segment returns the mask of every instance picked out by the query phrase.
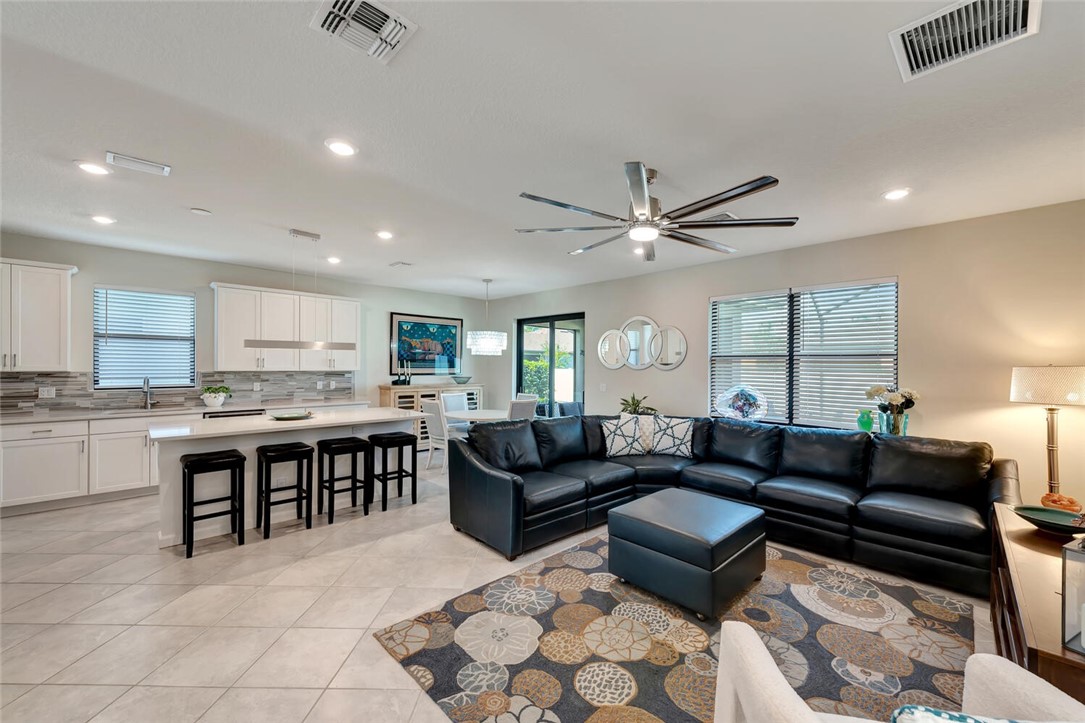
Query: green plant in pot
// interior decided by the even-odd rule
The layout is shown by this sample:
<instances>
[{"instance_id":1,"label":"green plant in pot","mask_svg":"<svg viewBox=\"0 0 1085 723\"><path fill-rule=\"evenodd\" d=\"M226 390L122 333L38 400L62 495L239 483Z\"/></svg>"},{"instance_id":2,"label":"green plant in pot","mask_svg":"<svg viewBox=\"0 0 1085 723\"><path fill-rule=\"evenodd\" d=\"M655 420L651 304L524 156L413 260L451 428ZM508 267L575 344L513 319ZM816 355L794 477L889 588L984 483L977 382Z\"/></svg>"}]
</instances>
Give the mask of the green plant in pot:
<instances>
[{"instance_id":1,"label":"green plant in pot","mask_svg":"<svg viewBox=\"0 0 1085 723\"><path fill-rule=\"evenodd\" d=\"M658 413L658 410L645 404L646 396L638 398L635 394L631 394L629 398L625 398L621 399L620 412L635 415L654 415Z\"/></svg>"},{"instance_id":2,"label":"green plant in pot","mask_svg":"<svg viewBox=\"0 0 1085 723\"><path fill-rule=\"evenodd\" d=\"M206 407L221 407L231 391L230 387L222 385L216 386L205 386L201 388L201 398Z\"/></svg>"}]
</instances>

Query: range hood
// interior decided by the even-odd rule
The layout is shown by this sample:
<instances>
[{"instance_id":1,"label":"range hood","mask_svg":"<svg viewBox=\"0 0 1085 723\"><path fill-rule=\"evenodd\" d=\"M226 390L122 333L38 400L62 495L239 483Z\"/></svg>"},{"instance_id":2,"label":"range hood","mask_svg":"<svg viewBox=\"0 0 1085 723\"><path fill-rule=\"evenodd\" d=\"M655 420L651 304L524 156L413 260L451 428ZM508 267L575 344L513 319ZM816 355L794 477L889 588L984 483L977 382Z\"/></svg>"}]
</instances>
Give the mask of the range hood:
<instances>
[{"instance_id":1,"label":"range hood","mask_svg":"<svg viewBox=\"0 0 1085 723\"><path fill-rule=\"evenodd\" d=\"M274 340L246 339L243 343L244 348L264 349L299 350L356 351L357 347L356 343L350 342L298 341L288 340Z\"/></svg>"}]
</instances>

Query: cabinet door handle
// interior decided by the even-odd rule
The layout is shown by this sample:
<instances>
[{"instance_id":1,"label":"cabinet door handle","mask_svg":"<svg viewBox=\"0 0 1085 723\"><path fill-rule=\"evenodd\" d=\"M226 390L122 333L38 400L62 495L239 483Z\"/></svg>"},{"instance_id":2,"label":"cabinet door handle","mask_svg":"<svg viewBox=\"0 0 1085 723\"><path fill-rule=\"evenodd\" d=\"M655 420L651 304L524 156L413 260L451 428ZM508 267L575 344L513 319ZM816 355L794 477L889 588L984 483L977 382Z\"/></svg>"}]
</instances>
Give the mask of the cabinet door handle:
<instances>
[{"instance_id":1,"label":"cabinet door handle","mask_svg":"<svg viewBox=\"0 0 1085 723\"><path fill-rule=\"evenodd\" d=\"M32 434L46 434L51 433L54 431L51 429L44 429L42 430L34 430L33 429Z\"/></svg>"},{"instance_id":2,"label":"cabinet door handle","mask_svg":"<svg viewBox=\"0 0 1085 723\"><path fill-rule=\"evenodd\" d=\"M3 353L2 367L5 368L7 367L7 363L8 353Z\"/></svg>"},{"instance_id":3,"label":"cabinet door handle","mask_svg":"<svg viewBox=\"0 0 1085 723\"><path fill-rule=\"evenodd\" d=\"M13 353L12 358L12 369L16 368L17 366L17 353Z\"/></svg>"},{"instance_id":4,"label":"cabinet door handle","mask_svg":"<svg viewBox=\"0 0 1085 723\"><path fill-rule=\"evenodd\" d=\"M148 438L145 434L143 437L143 445L145 449L148 445Z\"/></svg>"},{"instance_id":5,"label":"cabinet door handle","mask_svg":"<svg viewBox=\"0 0 1085 723\"><path fill-rule=\"evenodd\" d=\"M81 454L85 452L85 440L80 440L80 452Z\"/></svg>"}]
</instances>

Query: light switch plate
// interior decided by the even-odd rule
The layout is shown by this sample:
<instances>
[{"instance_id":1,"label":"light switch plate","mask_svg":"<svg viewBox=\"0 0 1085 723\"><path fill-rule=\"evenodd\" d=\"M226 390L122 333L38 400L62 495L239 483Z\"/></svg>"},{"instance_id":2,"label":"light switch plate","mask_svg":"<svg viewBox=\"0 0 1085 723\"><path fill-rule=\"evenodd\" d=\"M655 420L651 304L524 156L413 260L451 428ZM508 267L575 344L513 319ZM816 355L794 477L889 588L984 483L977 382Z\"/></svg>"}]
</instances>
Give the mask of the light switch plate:
<instances>
[{"instance_id":1,"label":"light switch plate","mask_svg":"<svg viewBox=\"0 0 1085 723\"><path fill-rule=\"evenodd\" d=\"M55 388L47 386L38 387L38 399L51 399L55 398Z\"/></svg>"},{"instance_id":2,"label":"light switch plate","mask_svg":"<svg viewBox=\"0 0 1085 723\"><path fill-rule=\"evenodd\" d=\"M324 382L323 380L319 380L316 382L316 386L317 390L323 390L324 388Z\"/></svg>"},{"instance_id":3,"label":"light switch plate","mask_svg":"<svg viewBox=\"0 0 1085 723\"><path fill-rule=\"evenodd\" d=\"M328 383L329 385L329 389L333 391L336 387L336 382L334 381L329 381Z\"/></svg>"},{"instance_id":4,"label":"light switch plate","mask_svg":"<svg viewBox=\"0 0 1085 723\"><path fill-rule=\"evenodd\" d=\"M260 391L262 390L262 386L260 382L254 382L253 385L253 391Z\"/></svg>"},{"instance_id":5,"label":"light switch plate","mask_svg":"<svg viewBox=\"0 0 1085 723\"><path fill-rule=\"evenodd\" d=\"M602 392L606 392L607 390L607 385L604 383L600 383L599 386L599 391Z\"/></svg>"}]
</instances>

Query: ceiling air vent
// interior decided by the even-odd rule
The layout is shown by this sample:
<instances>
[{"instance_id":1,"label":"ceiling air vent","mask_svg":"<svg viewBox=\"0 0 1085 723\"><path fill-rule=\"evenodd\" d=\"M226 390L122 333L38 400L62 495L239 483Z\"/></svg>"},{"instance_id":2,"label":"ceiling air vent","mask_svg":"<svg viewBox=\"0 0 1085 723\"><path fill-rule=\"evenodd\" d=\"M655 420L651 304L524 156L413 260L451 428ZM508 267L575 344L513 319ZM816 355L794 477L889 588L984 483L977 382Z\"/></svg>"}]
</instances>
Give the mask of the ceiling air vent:
<instances>
[{"instance_id":1,"label":"ceiling air vent","mask_svg":"<svg viewBox=\"0 0 1085 723\"><path fill-rule=\"evenodd\" d=\"M1034 34L1038 32L1041 0L974 0L970 2L958 2L890 33L889 37L903 81L909 81L979 54Z\"/></svg>"},{"instance_id":2,"label":"ceiling air vent","mask_svg":"<svg viewBox=\"0 0 1085 723\"><path fill-rule=\"evenodd\" d=\"M400 15L374 2L358 0L325 0L310 24L311 28L333 36L354 49L362 51L386 65L407 40L417 29L417 25Z\"/></svg>"}]
</instances>

